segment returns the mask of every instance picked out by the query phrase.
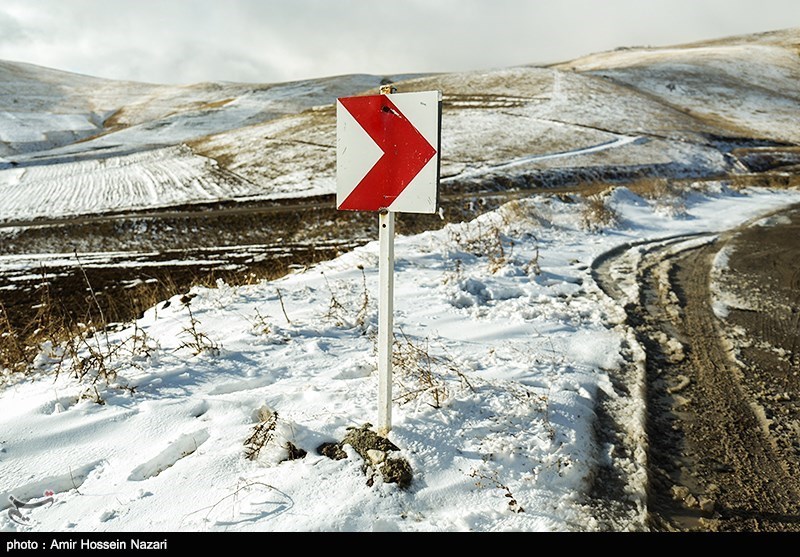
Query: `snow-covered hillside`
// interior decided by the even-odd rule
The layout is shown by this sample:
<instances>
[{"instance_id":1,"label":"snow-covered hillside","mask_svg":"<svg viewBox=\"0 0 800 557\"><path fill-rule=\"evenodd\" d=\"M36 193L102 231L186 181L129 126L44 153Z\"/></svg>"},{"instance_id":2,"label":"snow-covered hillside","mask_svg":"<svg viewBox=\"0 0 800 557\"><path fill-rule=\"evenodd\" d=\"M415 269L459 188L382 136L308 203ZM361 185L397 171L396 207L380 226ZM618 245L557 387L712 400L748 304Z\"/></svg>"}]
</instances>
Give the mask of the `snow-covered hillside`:
<instances>
[{"instance_id":1,"label":"snow-covered hillside","mask_svg":"<svg viewBox=\"0 0 800 557\"><path fill-rule=\"evenodd\" d=\"M268 186L250 183L220 168L215 160L195 155L184 142L291 115L379 85L381 76L356 75L278 84L248 84L208 83L186 86L168 86L110 81L56 71L25 64L0 62L0 194L5 200L0 209L0 220L91 214L263 195L270 190Z\"/></svg>"},{"instance_id":2,"label":"snow-covered hillside","mask_svg":"<svg viewBox=\"0 0 800 557\"><path fill-rule=\"evenodd\" d=\"M269 85L210 83L179 87L106 81L22 64L2 62L0 70L0 195L7 203L0 205L0 221L92 213L223 199L287 197L332 193L335 186L335 98L377 90L383 76L356 75ZM798 142L800 109L796 84L800 75L800 28L683 47L618 50L551 67L518 67L486 72L392 77L401 92L436 89L443 91L442 168L443 194L498 177L527 177L528 183L547 183L565 169L591 180L653 172L673 176L706 176L743 168L729 151L743 142ZM134 167L140 179L135 185L114 178L119 166Z\"/></svg>"},{"instance_id":3,"label":"snow-covered hillside","mask_svg":"<svg viewBox=\"0 0 800 557\"><path fill-rule=\"evenodd\" d=\"M611 80L658 99L662 103L696 119L721 128L729 135L795 143L800 142L800 131L795 123L800 102L800 89L794 86L800 79L800 32L796 29L742 38L657 49L628 49L594 55L557 66L561 70L578 72Z\"/></svg>"},{"instance_id":4,"label":"snow-covered hillside","mask_svg":"<svg viewBox=\"0 0 800 557\"><path fill-rule=\"evenodd\" d=\"M114 148L143 149L153 145L175 145L184 141L299 112L313 106L332 102L335 98L377 86L381 77L358 75L276 84L203 83L185 86L172 86L107 80L72 74L26 64L0 61L0 156L25 160L32 157L36 160L65 154L90 153ZM69 131L75 131L74 139L64 134Z\"/></svg>"}]
</instances>

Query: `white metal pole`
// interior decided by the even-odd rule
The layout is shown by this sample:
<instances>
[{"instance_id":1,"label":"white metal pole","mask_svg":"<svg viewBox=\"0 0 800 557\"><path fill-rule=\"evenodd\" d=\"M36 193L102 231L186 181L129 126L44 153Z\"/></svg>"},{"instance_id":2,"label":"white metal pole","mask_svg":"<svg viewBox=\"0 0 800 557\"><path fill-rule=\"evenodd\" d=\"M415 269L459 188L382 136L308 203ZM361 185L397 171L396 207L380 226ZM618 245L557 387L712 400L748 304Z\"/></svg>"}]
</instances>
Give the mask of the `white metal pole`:
<instances>
[{"instance_id":1,"label":"white metal pole","mask_svg":"<svg viewBox=\"0 0 800 557\"><path fill-rule=\"evenodd\" d=\"M379 261L379 315L378 350L379 391L378 402L378 434L385 436L391 431L392 387L393 310L394 272L394 213L387 211L382 211L379 216L379 242L380 246Z\"/></svg>"}]
</instances>

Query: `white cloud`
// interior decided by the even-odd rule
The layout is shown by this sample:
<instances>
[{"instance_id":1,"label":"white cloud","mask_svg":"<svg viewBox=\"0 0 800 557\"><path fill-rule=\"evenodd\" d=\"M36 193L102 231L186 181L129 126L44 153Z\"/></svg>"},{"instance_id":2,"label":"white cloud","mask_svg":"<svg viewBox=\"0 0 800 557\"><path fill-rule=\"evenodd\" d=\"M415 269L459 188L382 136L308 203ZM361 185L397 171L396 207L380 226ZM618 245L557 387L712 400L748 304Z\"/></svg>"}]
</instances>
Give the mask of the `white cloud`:
<instances>
[{"instance_id":1,"label":"white cloud","mask_svg":"<svg viewBox=\"0 0 800 557\"><path fill-rule=\"evenodd\" d=\"M27 34L19 20L12 15L4 12L0 8L0 48L4 45L13 45L19 42L27 39Z\"/></svg>"},{"instance_id":2,"label":"white cloud","mask_svg":"<svg viewBox=\"0 0 800 557\"><path fill-rule=\"evenodd\" d=\"M0 59L17 60L104 77L159 82L188 82L218 80L268 82L347 73L391 73L464 70L559 61L619 46L672 44L721 36L778 29L797 24L800 7L796 0L667 0L561 0L557 2L526 0L396 0L387 3L370 0L169 0L5 0L0 8Z\"/></svg>"}]
</instances>

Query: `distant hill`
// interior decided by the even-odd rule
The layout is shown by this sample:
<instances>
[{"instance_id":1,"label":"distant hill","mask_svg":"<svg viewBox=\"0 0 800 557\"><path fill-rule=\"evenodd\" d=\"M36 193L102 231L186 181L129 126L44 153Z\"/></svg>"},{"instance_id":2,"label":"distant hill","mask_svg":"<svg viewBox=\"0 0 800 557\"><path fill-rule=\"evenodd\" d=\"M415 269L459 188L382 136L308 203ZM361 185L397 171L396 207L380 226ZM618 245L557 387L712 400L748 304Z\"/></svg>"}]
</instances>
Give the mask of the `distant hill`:
<instances>
[{"instance_id":1,"label":"distant hill","mask_svg":"<svg viewBox=\"0 0 800 557\"><path fill-rule=\"evenodd\" d=\"M557 185L565 181L624 179L642 175L699 177L747 171L751 162L738 148L790 148L781 164L796 164L791 148L800 143L800 28L672 47L620 49L550 66L522 66L490 71L411 76L352 75L274 84L203 83L184 87L104 80L20 63L0 63L0 220L92 213L224 199L307 196L335 191L335 98L376 91L382 80L394 80L399 92L437 89L443 92L442 166L443 190Z\"/></svg>"}]
</instances>

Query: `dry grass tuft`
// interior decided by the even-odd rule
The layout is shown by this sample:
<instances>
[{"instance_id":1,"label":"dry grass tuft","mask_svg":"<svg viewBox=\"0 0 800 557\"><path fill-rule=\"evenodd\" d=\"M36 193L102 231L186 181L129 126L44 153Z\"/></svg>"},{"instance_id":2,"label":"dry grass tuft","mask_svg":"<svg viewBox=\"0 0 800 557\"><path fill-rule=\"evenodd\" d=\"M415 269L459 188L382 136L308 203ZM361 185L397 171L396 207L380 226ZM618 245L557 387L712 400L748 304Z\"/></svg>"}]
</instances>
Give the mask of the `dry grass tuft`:
<instances>
[{"instance_id":1,"label":"dry grass tuft","mask_svg":"<svg viewBox=\"0 0 800 557\"><path fill-rule=\"evenodd\" d=\"M278 421L278 413L263 406L259 411L258 417L259 421L253 428L251 434L244 443L245 447L245 457L250 460L257 460L262 450L274 439L276 432L275 432Z\"/></svg>"},{"instance_id":2,"label":"dry grass tuft","mask_svg":"<svg viewBox=\"0 0 800 557\"><path fill-rule=\"evenodd\" d=\"M451 384L456 380L461 389L467 388L474 392L474 388L464 373L455 364L451 358L444 356L438 356L431 353L429 340L415 341L401 332L399 337L395 336L392 357L393 369L397 372L395 376L402 392L395 399L402 404L416 400L420 400L435 408L441 408L450 395Z\"/></svg>"},{"instance_id":3,"label":"dry grass tuft","mask_svg":"<svg viewBox=\"0 0 800 557\"><path fill-rule=\"evenodd\" d=\"M590 231L598 231L614 225L618 222L618 215L608 204L608 195L604 194L597 194L583 197L583 208L581 212L583 227Z\"/></svg>"}]
</instances>

